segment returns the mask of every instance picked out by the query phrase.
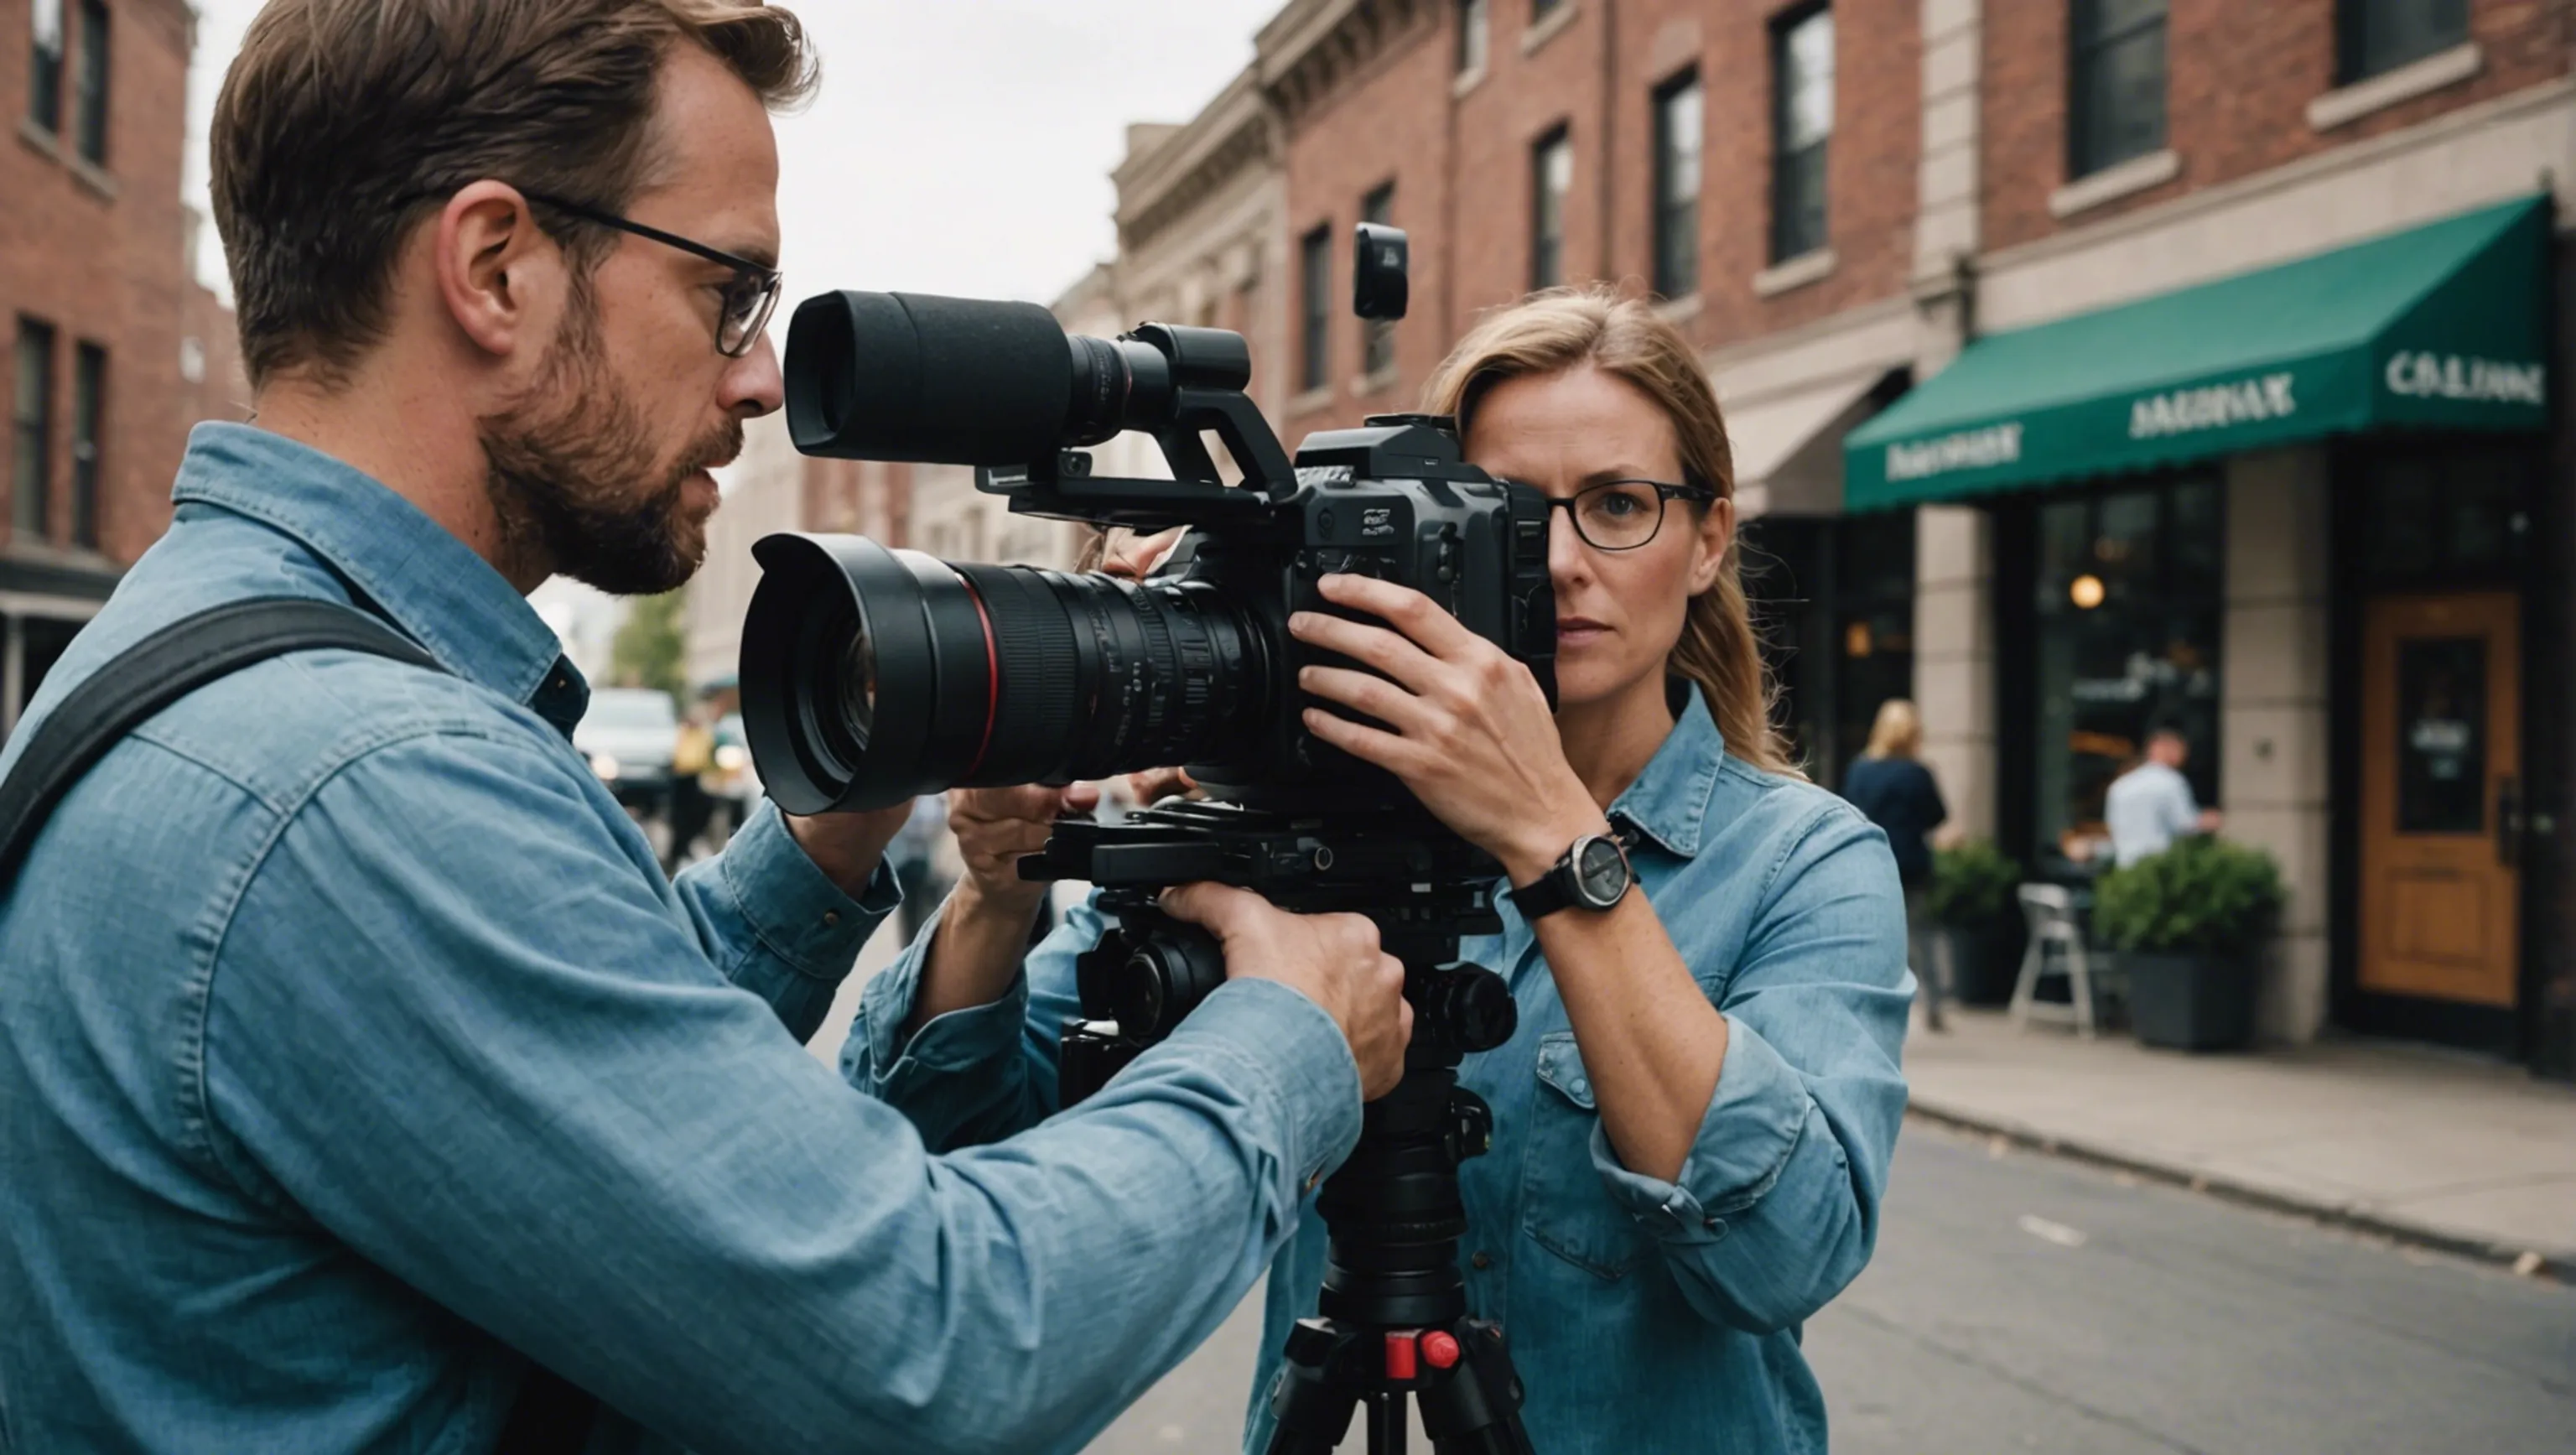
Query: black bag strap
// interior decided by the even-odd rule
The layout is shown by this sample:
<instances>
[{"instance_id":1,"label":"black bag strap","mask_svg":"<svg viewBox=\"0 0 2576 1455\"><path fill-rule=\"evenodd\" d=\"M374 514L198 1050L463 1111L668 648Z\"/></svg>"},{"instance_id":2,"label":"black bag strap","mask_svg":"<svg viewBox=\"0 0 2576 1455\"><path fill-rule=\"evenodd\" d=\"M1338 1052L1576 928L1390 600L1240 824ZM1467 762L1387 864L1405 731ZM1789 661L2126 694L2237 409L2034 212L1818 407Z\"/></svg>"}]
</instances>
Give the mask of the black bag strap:
<instances>
[{"instance_id":1,"label":"black bag strap","mask_svg":"<svg viewBox=\"0 0 2576 1455\"><path fill-rule=\"evenodd\" d=\"M443 673L446 669L423 648L354 607L310 598L258 598L219 605L161 628L130 647L77 686L38 727L25 752L0 784L0 897L4 897L38 834L63 798L129 731L197 689L257 662L294 652L331 648L359 651ZM598 1407L596 1399L532 1360L493 1455L565 1455L582 1450Z\"/></svg>"}]
</instances>

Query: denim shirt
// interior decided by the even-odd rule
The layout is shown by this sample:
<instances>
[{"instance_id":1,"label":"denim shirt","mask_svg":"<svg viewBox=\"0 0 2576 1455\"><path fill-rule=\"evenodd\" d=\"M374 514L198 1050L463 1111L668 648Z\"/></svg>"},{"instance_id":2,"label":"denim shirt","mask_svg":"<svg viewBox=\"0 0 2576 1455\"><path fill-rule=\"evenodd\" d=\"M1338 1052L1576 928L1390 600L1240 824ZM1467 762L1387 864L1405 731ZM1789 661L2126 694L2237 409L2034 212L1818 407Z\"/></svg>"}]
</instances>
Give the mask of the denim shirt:
<instances>
[{"instance_id":1,"label":"denim shirt","mask_svg":"<svg viewBox=\"0 0 2576 1455\"><path fill-rule=\"evenodd\" d=\"M1583 1057L1531 930L1504 899L1502 934L1468 941L1463 955L1505 974L1521 1014L1513 1040L1462 1065L1459 1079L1493 1108L1492 1150L1460 1168L1469 1231L1461 1247L1470 1311L1501 1322L1528 1392L1523 1418L1536 1448L1551 1455L1653 1451L1824 1452L1824 1402L1799 1348L1800 1326L1861 1272L1874 1246L1880 1201L1907 1094L1898 1063L1911 994L1901 892L1885 836L1836 796L1729 758L1696 692L1654 758L1612 808L1642 885L1692 975L1730 1023L1719 1082L1676 1183L1626 1169L1605 1139ZM869 985L842 1060L846 1075L904 1108L938 1144L1002 1136L1054 1109L1054 1034L1077 1004L1072 959L1101 933L1102 917L1084 905L1027 959L1025 980L1002 1003L944 1015L899 1049L927 935ZM1292 1321L1315 1312L1328 1238L1312 1215L1274 1264L1245 1449L1263 1450L1271 1433L1265 1394Z\"/></svg>"},{"instance_id":2,"label":"denim shirt","mask_svg":"<svg viewBox=\"0 0 2576 1455\"><path fill-rule=\"evenodd\" d=\"M1091 1107L1005 1145L935 1158L901 1114L855 1091L802 1047L894 893L884 871L854 903L818 871L765 806L720 856L666 881L648 844L567 741L588 692L528 603L476 554L384 486L316 452L243 425L199 427L176 486L177 518L43 685L30 726L118 650L185 613L251 595L363 601L429 649L453 676L346 652L305 652L254 666L188 696L115 748L61 805L0 909L0 1449L39 1451L488 1451L533 1358L599 1396L610 1411L588 1449L1014 1451L1076 1448L1226 1316L1293 1225L1299 1191L1357 1138L1358 1076L1337 1028L1314 1005L1275 984L1231 987L1171 1046Z\"/></svg>"}]
</instances>

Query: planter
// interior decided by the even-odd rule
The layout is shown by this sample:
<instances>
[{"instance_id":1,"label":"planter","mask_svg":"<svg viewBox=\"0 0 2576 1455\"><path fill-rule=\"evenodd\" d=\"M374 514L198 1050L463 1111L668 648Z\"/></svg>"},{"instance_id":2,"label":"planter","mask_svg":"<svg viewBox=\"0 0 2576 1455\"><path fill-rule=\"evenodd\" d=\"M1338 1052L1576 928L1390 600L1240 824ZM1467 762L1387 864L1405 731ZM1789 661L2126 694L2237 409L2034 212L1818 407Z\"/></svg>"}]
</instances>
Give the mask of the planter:
<instances>
[{"instance_id":1,"label":"planter","mask_svg":"<svg viewBox=\"0 0 2576 1455\"><path fill-rule=\"evenodd\" d=\"M2258 979L2250 959L2178 954L2129 952L2120 958L2128 983L2128 1003L2132 1030L2141 1044L2192 1051L2242 1048L2252 1040Z\"/></svg>"},{"instance_id":2,"label":"planter","mask_svg":"<svg viewBox=\"0 0 2576 1455\"><path fill-rule=\"evenodd\" d=\"M1959 1005L1998 1007L2009 1002L2018 971L2020 944L2018 938L2007 934L1999 923L1966 927L1942 926L1935 932L1943 939L1952 978L1951 994Z\"/></svg>"}]
</instances>

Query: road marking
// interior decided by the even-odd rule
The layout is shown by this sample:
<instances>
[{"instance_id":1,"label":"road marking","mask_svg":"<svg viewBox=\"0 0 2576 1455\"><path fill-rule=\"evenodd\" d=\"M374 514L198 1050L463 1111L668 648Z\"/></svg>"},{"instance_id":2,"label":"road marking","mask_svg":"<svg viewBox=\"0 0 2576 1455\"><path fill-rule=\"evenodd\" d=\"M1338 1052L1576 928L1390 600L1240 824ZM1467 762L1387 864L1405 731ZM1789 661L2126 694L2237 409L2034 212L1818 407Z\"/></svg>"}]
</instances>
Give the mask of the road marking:
<instances>
[{"instance_id":1,"label":"road marking","mask_svg":"<svg viewBox=\"0 0 2576 1455\"><path fill-rule=\"evenodd\" d=\"M2083 1246L2088 1240L2087 1235L2072 1227L2030 1214L2023 1214L2018 1220L2018 1226L2024 1231L2040 1239L2062 1247L2073 1248Z\"/></svg>"}]
</instances>

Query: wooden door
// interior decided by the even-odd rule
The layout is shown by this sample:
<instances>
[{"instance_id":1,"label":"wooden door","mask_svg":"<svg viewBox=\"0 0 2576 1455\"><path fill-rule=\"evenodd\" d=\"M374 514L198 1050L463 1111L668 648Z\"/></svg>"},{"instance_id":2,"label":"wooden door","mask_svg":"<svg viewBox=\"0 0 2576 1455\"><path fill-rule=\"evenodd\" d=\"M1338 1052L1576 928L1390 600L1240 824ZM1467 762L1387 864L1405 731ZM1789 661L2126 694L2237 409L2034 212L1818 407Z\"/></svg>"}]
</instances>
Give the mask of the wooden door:
<instances>
[{"instance_id":1,"label":"wooden door","mask_svg":"<svg viewBox=\"0 0 2576 1455\"><path fill-rule=\"evenodd\" d=\"M2519 597L2511 592L2379 598L2366 609L2362 692L2360 986L2366 991L2510 1008L2515 1003L2519 947L2519 845L2521 830Z\"/></svg>"}]
</instances>

